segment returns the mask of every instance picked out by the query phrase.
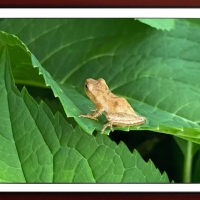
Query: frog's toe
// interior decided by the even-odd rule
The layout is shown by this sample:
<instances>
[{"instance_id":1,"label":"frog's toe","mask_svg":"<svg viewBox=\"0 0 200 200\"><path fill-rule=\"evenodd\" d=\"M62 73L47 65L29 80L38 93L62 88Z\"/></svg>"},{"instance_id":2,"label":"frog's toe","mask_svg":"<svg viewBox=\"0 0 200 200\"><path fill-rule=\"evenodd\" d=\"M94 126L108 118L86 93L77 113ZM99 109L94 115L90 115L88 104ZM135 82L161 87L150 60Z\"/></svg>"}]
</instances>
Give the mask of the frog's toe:
<instances>
[{"instance_id":1,"label":"frog's toe","mask_svg":"<svg viewBox=\"0 0 200 200\"><path fill-rule=\"evenodd\" d=\"M109 126L112 132L114 131L112 124L112 122L108 122L108 123L104 125L102 131L101 129L101 133L103 133L105 129Z\"/></svg>"},{"instance_id":2,"label":"frog's toe","mask_svg":"<svg viewBox=\"0 0 200 200\"><path fill-rule=\"evenodd\" d=\"M110 128L113 133L114 131L113 126L111 124Z\"/></svg>"},{"instance_id":3,"label":"frog's toe","mask_svg":"<svg viewBox=\"0 0 200 200\"><path fill-rule=\"evenodd\" d=\"M89 107L90 111L94 112L98 110L95 108Z\"/></svg>"}]
</instances>

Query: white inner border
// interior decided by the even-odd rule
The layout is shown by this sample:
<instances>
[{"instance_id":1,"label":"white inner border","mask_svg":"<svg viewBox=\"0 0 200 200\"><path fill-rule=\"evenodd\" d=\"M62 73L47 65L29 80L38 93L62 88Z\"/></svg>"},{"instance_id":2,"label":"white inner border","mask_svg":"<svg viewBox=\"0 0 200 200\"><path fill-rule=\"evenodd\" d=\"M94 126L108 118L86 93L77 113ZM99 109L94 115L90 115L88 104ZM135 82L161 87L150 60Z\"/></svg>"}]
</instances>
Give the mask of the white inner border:
<instances>
[{"instance_id":1,"label":"white inner border","mask_svg":"<svg viewBox=\"0 0 200 200\"><path fill-rule=\"evenodd\" d=\"M64 191L69 192L195 192L200 191L199 186L199 184L146 184L28 184L24 183L26 184L0 184L0 191L6 191L4 192L15 191L19 192L24 191L31 191L36 192L34 191L43 192L60 192Z\"/></svg>"},{"instance_id":2,"label":"white inner border","mask_svg":"<svg viewBox=\"0 0 200 200\"><path fill-rule=\"evenodd\" d=\"M32 9L34 8L26 9L16 9L12 8L4 9L0 8L0 17L3 18L133 18L131 17L138 18L196 18L200 17L200 10L199 8L195 9L189 9L187 8L181 9L151 8L134 8L136 9L130 8L99 8L91 8L87 9L81 8L72 8L68 9L64 8L56 9L52 8L42 9Z\"/></svg>"},{"instance_id":3,"label":"white inner border","mask_svg":"<svg viewBox=\"0 0 200 200\"><path fill-rule=\"evenodd\" d=\"M12 8L10 9L0 8L0 18L200 18L200 9L190 9L186 8L182 9L167 9L161 8L153 9L149 8L143 9L139 8L133 9L132 8L124 9L116 8L118 9L97 9L93 8L87 9L79 8L81 9L68 9L64 8L60 9L16 9ZM178 184L173 184L0 184L0 191L39 191L43 192L45 191L50 192L54 191L85 192L103 192L101 191L108 192L195 192L200 191L199 184Z\"/></svg>"}]
</instances>

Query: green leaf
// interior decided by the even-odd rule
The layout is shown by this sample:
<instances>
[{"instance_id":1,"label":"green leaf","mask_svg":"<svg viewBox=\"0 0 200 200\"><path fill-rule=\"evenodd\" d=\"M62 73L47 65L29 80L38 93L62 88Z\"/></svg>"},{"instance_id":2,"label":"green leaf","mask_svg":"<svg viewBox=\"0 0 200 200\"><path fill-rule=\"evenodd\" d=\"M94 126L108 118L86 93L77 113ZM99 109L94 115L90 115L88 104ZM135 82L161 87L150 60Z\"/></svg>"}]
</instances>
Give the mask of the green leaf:
<instances>
[{"instance_id":1,"label":"green leaf","mask_svg":"<svg viewBox=\"0 0 200 200\"><path fill-rule=\"evenodd\" d=\"M167 30L169 31L173 29L175 25L175 20L173 19L137 19L141 22L150 26L159 30L159 29L163 30Z\"/></svg>"},{"instance_id":2,"label":"green leaf","mask_svg":"<svg viewBox=\"0 0 200 200\"><path fill-rule=\"evenodd\" d=\"M4 70L8 70L7 71L10 69L5 69L5 65L8 65L9 61L6 56L2 53L2 49L0 49L0 97L1 101L0 108L1 112L0 119L0 153L0 182L6 182L9 180L11 182L17 181L20 182L26 181L23 174L23 172L21 169L21 164L19 159L17 150L15 145L14 140L12 133L14 129L14 125L10 124L10 119L14 117L12 115L13 111L13 107L11 110L9 103L9 102L13 102L13 103L17 109L18 107L16 103L18 103L18 98L17 97L18 93L14 94L15 93L11 92L11 87L14 87L11 83L11 77L6 75L9 73ZM17 96L16 97L15 101L12 101L13 95ZM9 93L9 96L6 95Z\"/></svg>"},{"instance_id":3,"label":"green leaf","mask_svg":"<svg viewBox=\"0 0 200 200\"><path fill-rule=\"evenodd\" d=\"M200 63L199 56L200 48L198 44L200 36L200 29L197 21L193 24L183 19L175 20L175 29L169 31L159 31L132 19L20 19L14 20L8 19L0 23L1 28L17 35L23 40L34 53L40 61L43 67L49 71L52 77L42 68L40 64L32 54L31 57L34 67L38 67L45 80L46 84L50 86L63 105L67 116L74 118L83 130L89 133L101 130L105 119L97 121L77 117L81 113L85 113L90 112L89 108L92 104L85 95L83 89L83 85L86 78L104 78L113 93L126 98L138 113L147 118L147 123L143 125L130 127L130 130L150 130L170 134L200 144L200 108L199 104L200 94ZM115 128L122 130L129 130L128 126L127 128Z\"/></svg>"},{"instance_id":4,"label":"green leaf","mask_svg":"<svg viewBox=\"0 0 200 200\"><path fill-rule=\"evenodd\" d=\"M10 60L12 67L12 71L16 82L18 83L31 85L44 87L44 81L43 77L38 75L38 69L33 68L30 56L31 54L27 47L15 36L2 32L0 32L0 48L4 48L7 45L9 45L9 52L10 56L12 59ZM28 50L28 54L24 51L24 50Z\"/></svg>"},{"instance_id":5,"label":"green leaf","mask_svg":"<svg viewBox=\"0 0 200 200\"><path fill-rule=\"evenodd\" d=\"M24 87L21 92L14 86L14 81L11 72L12 55L13 47L17 52L20 48L27 56L31 56L29 51L18 46L3 45L0 49L0 95L1 101L0 108L1 112L0 123L0 144L1 148L0 155L0 182L35 183L43 182L44 183L56 183L60 182L77 183L90 183L121 182L125 183L132 182L170 182L165 172L162 176L157 168L156 169L152 162L145 163L136 151L132 154L123 143L117 145L106 136L98 134L96 138L85 133L78 127L74 129L65 121L61 114L54 115L43 101L38 105L29 95ZM11 38L11 34L6 36Z\"/></svg>"}]
</instances>

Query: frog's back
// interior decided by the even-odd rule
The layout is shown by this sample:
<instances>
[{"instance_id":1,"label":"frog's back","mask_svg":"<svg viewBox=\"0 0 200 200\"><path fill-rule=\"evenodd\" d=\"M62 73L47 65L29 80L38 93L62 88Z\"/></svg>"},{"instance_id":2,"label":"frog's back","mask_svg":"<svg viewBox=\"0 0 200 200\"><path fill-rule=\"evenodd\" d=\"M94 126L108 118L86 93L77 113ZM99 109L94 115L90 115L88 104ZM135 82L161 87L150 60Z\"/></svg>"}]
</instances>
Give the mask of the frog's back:
<instances>
[{"instance_id":1,"label":"frog's back","mask_svg":"<svg viewBox=\"0 0 200 200\"><path fill-rule=\"evenodd\" d=\"M113 94L114 95L112 99L107 100L107 101L109 105L106 107L108 107L108 111L106 112L115 113L120 113L135 114L134 110L133 109L125 98L119 97Z\"/></svg>"}]
</instances>

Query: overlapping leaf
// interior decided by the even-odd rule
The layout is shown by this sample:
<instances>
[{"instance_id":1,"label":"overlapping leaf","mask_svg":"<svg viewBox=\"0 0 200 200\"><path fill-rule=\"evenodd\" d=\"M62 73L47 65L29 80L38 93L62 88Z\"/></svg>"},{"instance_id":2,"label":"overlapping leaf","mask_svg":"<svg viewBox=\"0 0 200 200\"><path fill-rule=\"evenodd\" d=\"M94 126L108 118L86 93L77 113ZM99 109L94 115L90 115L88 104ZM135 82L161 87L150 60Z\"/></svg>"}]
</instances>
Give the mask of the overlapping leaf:
<instances>
[{"instance_id":1,"label":"overlapping leaf","mask_svg":"<svg viewBox=\"0 0 200 200\"><path fill-rule=\"evenodd\" d=\"M162 19L164 18L160 19L159 18L157 19L158 18L150 19L146 19L142 18L144 19L140 18L142 19L137 19L141 22L149 25L150 26L155 28L159 30L159 29L163 30L167 30L169 31L174 28L175 24L175 19Z\"/></svg>"}]
</instances>

